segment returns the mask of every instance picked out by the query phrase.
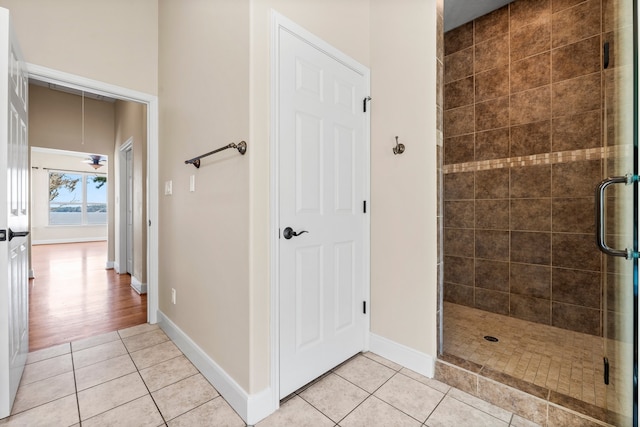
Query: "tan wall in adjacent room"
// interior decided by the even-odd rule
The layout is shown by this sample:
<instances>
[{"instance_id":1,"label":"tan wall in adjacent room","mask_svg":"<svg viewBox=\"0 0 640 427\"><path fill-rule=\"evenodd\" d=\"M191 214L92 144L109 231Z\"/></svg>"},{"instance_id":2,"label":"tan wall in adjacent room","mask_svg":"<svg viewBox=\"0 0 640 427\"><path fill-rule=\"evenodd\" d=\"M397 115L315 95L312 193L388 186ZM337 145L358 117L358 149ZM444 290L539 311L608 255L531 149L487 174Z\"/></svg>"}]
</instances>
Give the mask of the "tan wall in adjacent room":
<instances>
[{"instance_id":1,"label":"tan wall in adjacent room","mask_svg":"<svg viewBox=\"0 0 640 427\"><path fill-rule=\"evenodd\" d=\"M85 98L84 115L84 143L82 137L82 124L83 120L81 96L50 89L41 86L30 84L29 89L29 146L47 148L108 156L107 166L100 170L108 173L108 182L114 175L113 157L114 143L114 103ZM108 261L112 261L114 257L114 228L113 215L110 214L108 224ZM114 206L114 190L113 185L108 185L108 207Z\"/></svg>"}]
</instances>

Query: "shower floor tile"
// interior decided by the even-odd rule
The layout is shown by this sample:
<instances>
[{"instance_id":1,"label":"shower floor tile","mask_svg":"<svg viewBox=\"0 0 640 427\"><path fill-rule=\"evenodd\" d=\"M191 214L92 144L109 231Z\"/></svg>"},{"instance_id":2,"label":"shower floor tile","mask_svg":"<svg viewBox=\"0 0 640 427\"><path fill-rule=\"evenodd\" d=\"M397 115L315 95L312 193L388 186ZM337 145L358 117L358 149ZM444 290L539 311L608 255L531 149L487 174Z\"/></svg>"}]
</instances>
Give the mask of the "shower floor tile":
<instances>
[{"instance_id":1,"label":"shower floor tile","mask_svg":"<svg viewBox=\"0 0 640 427\"><path fill-rule=\"evenodd\" d=\"M589 404L617 412L622 412L621 401L626 399L616 387L622 377L615 366L611 367L609 386L604 385L604 342L603 338L531 322L455 304L444 302L444 353L475 363L489 370L496 371L535 385L570 397ZM484 336L499 338L497 342L487 341Z\"/></svg>"}]
</instances>

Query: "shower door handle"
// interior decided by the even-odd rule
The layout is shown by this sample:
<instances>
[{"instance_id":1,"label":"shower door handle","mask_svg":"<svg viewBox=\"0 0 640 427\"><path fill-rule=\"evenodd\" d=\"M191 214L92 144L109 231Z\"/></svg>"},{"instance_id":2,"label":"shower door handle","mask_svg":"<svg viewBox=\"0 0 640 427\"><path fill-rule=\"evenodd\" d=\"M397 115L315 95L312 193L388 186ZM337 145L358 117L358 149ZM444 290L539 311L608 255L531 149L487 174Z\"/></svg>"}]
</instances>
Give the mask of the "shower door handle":
<instances>
[{"instance_id":1,"label":"shower door handle","mask_svg":"<svg viewBox=\"0 0 640 427\"><path fill-rule=\"evenodd\" d=\"M630 185L638 181L638 176L629 174L630 175L613 177L605 179L598 184L595 194L596 210L596 243L599 249L604 253L612 256L623 257L627 259L638 258L638 253L626 248L622 250L609 247L605 241L605 227L604 196L606 188L613 184L621 184Z\"/></svg>"}]
</instances>

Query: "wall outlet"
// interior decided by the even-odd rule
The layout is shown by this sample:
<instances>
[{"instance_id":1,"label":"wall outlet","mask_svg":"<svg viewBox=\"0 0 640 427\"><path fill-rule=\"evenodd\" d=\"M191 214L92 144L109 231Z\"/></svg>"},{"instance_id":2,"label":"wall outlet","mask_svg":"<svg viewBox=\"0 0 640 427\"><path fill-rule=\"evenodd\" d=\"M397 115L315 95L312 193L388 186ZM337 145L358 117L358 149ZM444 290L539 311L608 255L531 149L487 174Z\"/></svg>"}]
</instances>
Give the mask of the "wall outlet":
<instances>
[{"instance_id":1,"label":"wall outlet","mask_svg":"<svg viewBox=\"0 0 640 427\"><path fill-rule=\"evenodd\" d=\"M170 180L165 182L165 195L172 195L172 180Z\"/></svg>"},{"instance_id":2,"label":"wall outlet","mask_svg":"<svg viewBox=\"0 0 640 427\"><path fill-rule=\"evenodd\" d=\"M171 300L172 304L176 304L176 291L173 287L171 290Z\"/></svg>"}]
</instances>

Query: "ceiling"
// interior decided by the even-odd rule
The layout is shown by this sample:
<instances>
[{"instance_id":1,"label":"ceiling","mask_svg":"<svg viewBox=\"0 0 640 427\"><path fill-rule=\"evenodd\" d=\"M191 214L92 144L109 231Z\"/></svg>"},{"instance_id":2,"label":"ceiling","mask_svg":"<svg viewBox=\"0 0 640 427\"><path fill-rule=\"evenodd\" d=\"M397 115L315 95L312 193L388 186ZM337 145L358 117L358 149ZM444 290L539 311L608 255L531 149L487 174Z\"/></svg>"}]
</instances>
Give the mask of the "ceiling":
<instances>
[{"instance_id":1,"label":"ceiling","mask_svg":"<svg viewBox=\"0 0 640 427\"><path fill-rule=\"evenodd\" d=\"M509 3L514 0L444 0L444 30L447 31L466 23L480 16L484 15Z\"/></svg>"}]
</instances>

